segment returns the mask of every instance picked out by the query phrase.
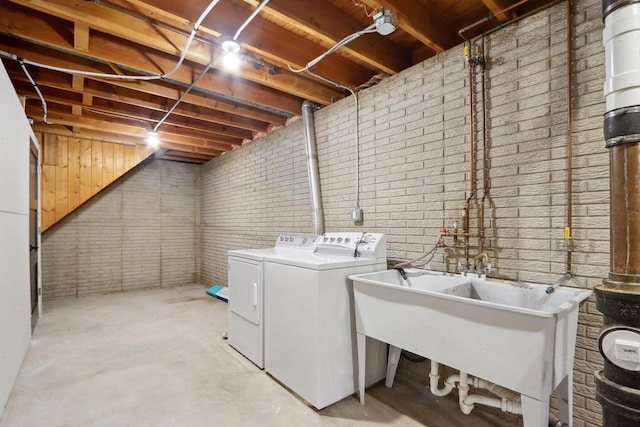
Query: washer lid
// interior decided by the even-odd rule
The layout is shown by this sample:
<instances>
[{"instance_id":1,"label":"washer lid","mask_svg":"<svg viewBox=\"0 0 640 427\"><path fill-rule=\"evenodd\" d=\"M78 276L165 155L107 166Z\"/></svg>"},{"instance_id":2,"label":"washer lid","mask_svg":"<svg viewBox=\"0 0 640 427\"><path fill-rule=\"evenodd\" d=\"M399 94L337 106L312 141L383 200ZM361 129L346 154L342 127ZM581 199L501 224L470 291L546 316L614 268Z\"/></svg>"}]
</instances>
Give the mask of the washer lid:
<instances>
[{"instance_id":1,"label":"washer lid","mask_svg":"<svg viewBox=\"0 0 640 427\"><path fill-rule=\"evenodd\" d=\"M264 257L264 262L271 262L271 263L298 267L319 270L324 270L344 268L354 266L362 266L384 263L386 267L386 258L374 258L332 255L327 255L312 253L306 253L299 252L291 254L277 254L269 255Z\"/></svg>"},{"instance_id":2,"label":"washer lid","mask_svg":"<svg viewBox=\"0 0 640 427\"><path fill-rule=\"evenodd\" d=\"M276 252L276 248L260 248L258 249L230 250L228 252L228 256L237 258L250 259L259 261L263 260L265 256L270 255L274 255Z\"/></svg>"}]
</instances>

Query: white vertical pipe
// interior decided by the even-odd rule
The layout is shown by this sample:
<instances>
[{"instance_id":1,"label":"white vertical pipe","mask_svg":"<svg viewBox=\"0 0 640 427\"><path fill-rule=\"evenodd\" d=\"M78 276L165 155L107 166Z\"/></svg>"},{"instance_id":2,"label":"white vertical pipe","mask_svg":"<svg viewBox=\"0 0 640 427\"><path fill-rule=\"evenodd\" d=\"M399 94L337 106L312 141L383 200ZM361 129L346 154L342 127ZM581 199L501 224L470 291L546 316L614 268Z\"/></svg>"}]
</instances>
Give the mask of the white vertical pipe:
<instances>
[{"instance_id":1,"label":"white vertical pipe","mask_svg":"<svg viewBox=\"0 0 640 427\"><path fill-rule=\"evenodd\" d=\"M603 36L603 42L605 50L605 77L604 90L607 112L625 107L640 105L640 55L638 49L640 45L640 3L628 2L617 2L622 4L606 15Z\"/></svg>"},{"instance_id":2,"label":"white vertical pipe","mask_svg":"<svg viewBox=\"0 0 640 427\"><path fill-rule=\"evenodd\" d=\"M305 138L305 142L307 161L312 212L312 225L314 234L323 234L324 230L324 220L322 207L319 172L317 148L316 144L314 114L313 116L314 107L312 101L304 101L302 107L302 116Z\"/></svg>"}]
</instances>

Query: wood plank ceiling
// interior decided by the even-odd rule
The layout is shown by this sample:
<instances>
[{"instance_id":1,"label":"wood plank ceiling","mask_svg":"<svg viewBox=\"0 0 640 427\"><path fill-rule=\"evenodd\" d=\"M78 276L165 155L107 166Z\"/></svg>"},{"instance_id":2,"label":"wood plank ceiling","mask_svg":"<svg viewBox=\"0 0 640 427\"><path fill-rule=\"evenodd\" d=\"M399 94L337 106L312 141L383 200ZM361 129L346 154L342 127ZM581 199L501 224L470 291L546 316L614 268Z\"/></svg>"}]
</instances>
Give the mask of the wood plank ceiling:
<instances>
[{"instance_id":1,"label":"wood plank ceiling","mask_svg":"<svg viewBox=\"0 0 640 427\"><path fill-rule=\"evenodd\" d=\"M385 37L376 32L363 35L325 58L312 68L313 72L355 91L379 79L399 72L480 33L551 4L552 0L322 0L270 0L238 36L243 62L237 72L226 71L218 60L157 130L161 140L159 155L164 159L201 163L263 135L300 115L301 104L306 98L324 106L349 95L349 91L305 73L293 73L288 67L301 68L345 37L373 24L372 13L383 7L394 13L396 30ZM26 98L26 112L34 121L35 131L109 142L145 145L148 131L153 129L210 61L220 53L222 38L234 35L261 2L256 0L220 0L203 21L182 65L169 77L153 80L114 79L103 75L72 74L54 67L104 74L133 75L161 75L174 68L199 17L212 1L205 0L1 0L0 5L0 52L17 92ZM47 106L47 124L41 102L18 59L26 60L24 65L41 91ZM47 64L46 68L29 63Z\"/></svg>"}]
</instances>

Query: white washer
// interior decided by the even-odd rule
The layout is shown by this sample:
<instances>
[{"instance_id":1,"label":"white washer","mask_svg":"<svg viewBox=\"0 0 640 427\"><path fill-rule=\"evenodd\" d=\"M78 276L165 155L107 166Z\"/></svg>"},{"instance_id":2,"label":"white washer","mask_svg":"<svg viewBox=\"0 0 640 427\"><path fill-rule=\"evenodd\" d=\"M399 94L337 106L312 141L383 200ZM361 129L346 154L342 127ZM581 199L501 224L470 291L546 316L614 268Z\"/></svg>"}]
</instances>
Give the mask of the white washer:
<instances>
[{"instance_id":1,"label":"white washer","mask_svg":"<svg viewBox=\"0 0 640 427\"><path fill-rule=\"evenodd\" d=\"M229 250L228 255L228 287L229 291L228 308L228 322L227 331L229 344L259 367L264 369L264 322L263 309L264 301L263 258L268 255L282 255L290 253L309 252L313 251L313 245L319 236L314 234L287 233L279 236L276 241L275 247L243 250Z\"/></svg>"},{"instance_id":2,"label":"white washer","mask_svg":"<svg viewBox=\"0 0 640 427\"><path fill-rule=\"evenodd\" d=\"M356 339L352 283L348 275L375 271L386 270L386 239L383 234L342 232L338 233L326 233L315 243L313 253L276 254L264 256L265 292L265 370L271 375L316 408L321 409L354 393L357 389L357 362ZM371 384L385 377L386 363L386 345L370 338L367 344L367 384ZM356 249L358 256L354 257Z\"/></svg>"}]
</instances>

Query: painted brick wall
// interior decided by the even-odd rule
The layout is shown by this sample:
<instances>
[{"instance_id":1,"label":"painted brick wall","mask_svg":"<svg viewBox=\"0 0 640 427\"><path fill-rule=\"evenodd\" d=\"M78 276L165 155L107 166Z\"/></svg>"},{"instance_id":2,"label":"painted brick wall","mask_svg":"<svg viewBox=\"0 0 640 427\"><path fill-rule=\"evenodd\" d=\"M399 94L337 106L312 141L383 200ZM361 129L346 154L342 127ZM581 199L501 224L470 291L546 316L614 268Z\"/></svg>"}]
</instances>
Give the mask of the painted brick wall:
<instances>
[{"instance_id":1,"label":"painted brick wall","mask_svg":"<svg viewBox=\"0 0 640 427\"><path fill-rule=\"evenodd\" d=\"M566 254L563 239L567 210L567 95L565 6L564 2L486 36L485 43L487 58L487 156L489 189L485 198L486 248L493 265L492 276L517 280L550 283L564 274ZM364 210L366 231L387 233L389 258L413 259L432 247L441 228L461 219L461 209L470 193L469 168L468 69L459 47L439 55L360 93L360 204ZM226 282L227 249L271 246L279 231L311 231L309 196L301 122L296 122L253 143L203 165L201 179L202 277L207 283ZM593 288L608 274L609 229L608 158L602 135L604 60L600 3L594 0L573 1L573 157L573 269L576 287ZM319 110L315 117L326 230L354 230L348 211L355 203L355 114L351 98ZM601 319L592 298L581 310L577 342L574 389L576 427L601 425L601 410L594 397L593 373L603 365L596 346ZM471 232L477 229L478 206L482 197L482 114L476 102L474 132L477 173L471 205ZM431 262L431 268L453 271L464 256L463 245L447 239L448 247ZM480 74L473 79L476 99L481 101ZM471 256L477 254L477 240L471 242ZM426 370L405 365L404 369Z\"/></svg>"},{"instance_id":2,"label":"painted brick wall","mask_svg":"<svg viewBox=\"0 0 640 427\"><path fill-rule=\"evenodd\" d=\"M163 161L149 162L127 176L43 235L43 278L45 298L90 294L196 282L226 283L228 249L272 246L278 233L311 231L310 205L302 126L300 120L200 167ZM564 273L566 253L563 244L563 229L566 224L567 102L565 4L560 4L485 37L487 59L487 157L489 190L486 194L486 245L495 277L549 283ZM461 209L470 194L468 72L460 47L433 58L360 93L360 205L365 210L365 230L387 233L390 259L413 259L432 247L440 228L461 220ZM600 3L594 0L578 0L573 7L573 122L573 221L575 285L590 288L600 283L608 271L609 231L608 156L602 136L604 57L601 41ZM355 110L350 98L316 112L316 128L326 230L354 230L348 210L355 205ZM596 347L601 318L592 299L581 310L576 356L574 390L576 426L601 426L600 407L594 399L593 373L603 365ZM474 132L477 175L473 187L471 218L472 232L477 229L478 206L482 197L482 114L476 102ZM431 268L453 271L464 256L463 245L447 239L447 247L430 263ZM424 366L405 363L400 367L414 375L427 375ZM482 100L479 73L473 78L475 99ZM471 241L471 256L478 252L476 239Z\"/></svg>"},{"instance_id":3,"label":"painted brick wall","mask_svg":"<svg viewBox=\"0 0 640 427\"><path fill-rule=\"evenodd\" d=\"M166 161L147 161L102 192L43 235L42 267L43 275L43 294L45 298L115 292L199 282L200 257L199 240L197 231L199 170L198 166Z\"/></svg>"},{"instance_id":4,"label":"painted brick wall","mask_svg":"<svg viewBox=\"0 0 640 427\"><path fill-rule=\"evenodd\" d=\"M234 249L273 246L276 238L283 231L309 231L311 227L310 207L305 153L301 122L298 121L242 148L228 153L216 160L202 166L201 191L202 266L201 271L203 281L208 284L227 283L227 250Z\"/></svg>"}]
</instances>

